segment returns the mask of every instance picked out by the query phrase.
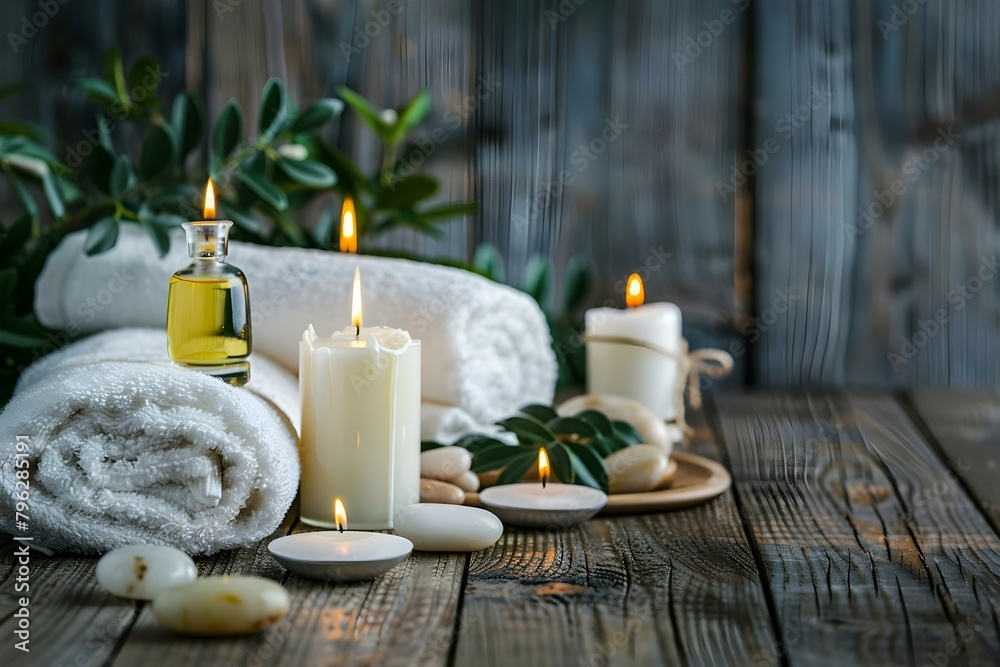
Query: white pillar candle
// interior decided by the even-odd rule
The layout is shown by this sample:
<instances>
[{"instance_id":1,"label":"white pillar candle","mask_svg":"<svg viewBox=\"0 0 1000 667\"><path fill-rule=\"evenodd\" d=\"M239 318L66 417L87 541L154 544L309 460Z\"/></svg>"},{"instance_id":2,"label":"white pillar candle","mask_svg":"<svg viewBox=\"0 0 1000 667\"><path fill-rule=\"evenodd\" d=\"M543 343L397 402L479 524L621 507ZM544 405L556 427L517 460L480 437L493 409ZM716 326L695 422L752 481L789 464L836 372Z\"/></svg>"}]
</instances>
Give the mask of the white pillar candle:
<instances>
[{"instance_id":1,"label":"white pillar candle","mask_svg":"<svg viewBox=\"0 0 1000 667\"><path fill-rule=\"evenodd\" d=\"M400 509L419 502L420 408L420 341L410 339L408 332L387 327L360 327L360 299L356 298L356 325L324 338L317 337L312 325L304 332L300 348L299 380L302 405L300 515L303 523L336 529L334 501L339 496L352 510L352 527L363 530L392 529L394 516ZM356 275L355 294L359 297L360 286Z\"/></svg>"},{"instance_id":2,"label":"white pillar candle","mask_svg":"<svg viewBox=\"0 0 1000 667\"><path fill-rule=\"evenodd\" d=\"M585 333L587 338L618 338L634 340L641 345L587 340L587 390L589 394L615 395L630 398L644 405L662 419L669 421L677 418L674 402L674 391L677 378L677 362L672 358L642 346L643 342L679 355L682 351L681 338L682 317L680 309L672 303L641 304L642 286L640 277L634 274L629 278L627 292L638 291L627 300L638 304L624 310L612 308L597 308L588 310L585 315Z\"/></svg>"}]
</instances>

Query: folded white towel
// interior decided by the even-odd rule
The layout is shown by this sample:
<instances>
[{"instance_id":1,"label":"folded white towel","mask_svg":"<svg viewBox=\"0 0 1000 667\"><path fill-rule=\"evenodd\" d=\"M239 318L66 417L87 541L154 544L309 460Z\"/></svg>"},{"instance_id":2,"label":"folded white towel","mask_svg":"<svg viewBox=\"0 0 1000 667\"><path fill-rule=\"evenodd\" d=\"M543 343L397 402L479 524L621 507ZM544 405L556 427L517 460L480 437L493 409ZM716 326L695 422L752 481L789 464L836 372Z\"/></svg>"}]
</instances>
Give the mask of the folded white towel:
<instances>
[{"instance_id":1,"label":"folded white towel","mask_svg":"<svg viewBox=\"0 0 1000 667\"><path fill-rule=\"evenodd\" d=\"M261 357L251 359L251 381L246 388L234 388L219 380L172 364L167 358L164 331L122 328L83 340L40 360L23 373L12 400L0 415L0 530L33 538L31 545L45 550L94 553L137 542L169 544L193 554L206 554L258 541L278 527L298 491L299 466L293 422L297 420L297 383L289 374ZM15 510L25 488L18 481L27 482L27 528L16 526ZM27 480L18 480L18 472L27 471Z\"/></svg>"},{"instance_id":2,"label":"folded white towel","mask_svg":"<svg viewBox=\"0 0 1000 667\"><path fill-rule=\"evenodd\" d=\"M365 324L403 328L422 343L422 399L459 407L481 424L490 424L527 403L550 403L558 372L544 316L530 296L462 270L412 261L291 248L271 248L235 242L229 246L229 259L246 273L250 288L254 349L297 373L298 344L307 325L313 323L321 336L349 325L351 287L356 264L361 268ZM168 284L171 274L189 263L182 236L174 236L169 255L160 261L146 235L136 225L123 225L116 248L93 258L83 255L84 233L69 235L51 255L37 284L35 310L41 322L51 328L90 332L127 326L164 327Z\"/></svg>"}]
</instances>

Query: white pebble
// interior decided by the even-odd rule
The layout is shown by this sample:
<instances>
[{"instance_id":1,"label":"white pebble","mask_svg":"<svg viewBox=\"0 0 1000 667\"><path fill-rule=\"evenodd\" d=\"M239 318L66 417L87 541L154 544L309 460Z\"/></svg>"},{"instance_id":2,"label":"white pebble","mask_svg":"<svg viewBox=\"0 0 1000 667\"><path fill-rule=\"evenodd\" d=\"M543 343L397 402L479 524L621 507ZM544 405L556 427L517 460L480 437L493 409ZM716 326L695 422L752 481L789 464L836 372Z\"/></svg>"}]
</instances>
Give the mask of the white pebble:
<instances>
[{"instance_id":1,"label":"white pebble","mask_svg":"<svg viewBox=\"0 0 1000 667\"><path fill-rule=\"evenodd\" d=\"M180 633L194 635L235 635L256 632L276 623L285 616L290 607L290 596L280 584L268 579L252 576L215 576L201 579L169 589L155 598L151 610L159 622L168 628Z\"/></svg>"},{"instance_id":2,"label":"white pebble","mask_svg":"<svg viewBox=\"0 0 1000 667\"><path fill-rule=\"evenodd\" d=\"M99 560L96 570L97 581L103 588L120 597L142 600L152 600L160 593L170 587L194 581L197 577L197 569L192 559L185 553L173 547L148 544L136 544L121 547L108 552Z\"/></svg>"},{"instance_id":3,"label":"white pebble","mask_svg":"<svg viewBox=\"0 0 1000 667\"><path fill-rule=\"evenodd\" d=\"M416 551L459 552L476 551L490 547L499 539L503 532L503 526L500 520L489 511L472 507L443 504L418 504L401 509L394 518L395 533L412 541Z\"/></svg>"},{"instance_id":4,"label":"white pebble","mask_svg":"<svg viewBox=\"0 0 1000 667\"><path fill-rule=\"evenodd\" d=\"M611 493L633 493L649 491L655 488L663 477L668 465L668 456L656 445L641 444L631 446L614 453L605 459L605 464L609 472L609 489Z\"/></svg>"},{"instance_id":5,"label":"white pebble","mask_svg":"<svg viewBox=\"0 0 1000 667\"><path fill-rule=\"evenodd\" d=\"M472 464L472 456L465 448L454 446L447 446L426 451L421 453L420 464L422 478L450 481L470 469Z\"/></svg>"},{"instance_id":6,"label":"white pebble","mask_svg":"<svg viewBox=\"0 0 1000 667\"><path fill-rule=\"evenodd\" d=\"M438 503L462 505L465 500L465 493L462 489L455 485L450 483L436 480L421 479L420 486L420 501L423 503Z\"/></svg>"},{"instance_id":7,"label":"white pebble","mask_svg":"<svg viewBox=\"0 0 1000 667\"><path fill-rule=\"evenodd\" d=\"M561 416L572 416L586 410L596 410L606 415L610 420L626 422L634 426L642 437L644 443L660 447L668 456L672 451L674 440L667 424L646 407L631 399L617 396L586 394L571 398L556 408L556 412Z\"/></svg>"},{"instance_id":8,"label":"white pebble","mask_svg":"<svg viewBox=\"0 0 1000 667\"><path fill-rule=\"evenodd\" d=\"M450 482L467 492L475 492L479 490L480 486L480 480L477 474L470 471L466 471L460 475L450 480Z\"/></svg>"}]
</instances>

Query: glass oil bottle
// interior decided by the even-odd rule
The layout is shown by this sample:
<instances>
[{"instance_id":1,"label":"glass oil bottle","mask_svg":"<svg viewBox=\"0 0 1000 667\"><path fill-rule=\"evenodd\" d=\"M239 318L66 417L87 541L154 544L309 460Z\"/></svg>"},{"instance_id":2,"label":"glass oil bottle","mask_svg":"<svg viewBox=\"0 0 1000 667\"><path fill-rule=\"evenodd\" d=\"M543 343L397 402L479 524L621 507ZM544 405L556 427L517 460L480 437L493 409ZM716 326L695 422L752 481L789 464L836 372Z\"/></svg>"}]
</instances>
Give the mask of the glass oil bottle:
<instances>
[{"instance_id":1,"label":"glass oil bottle","mask_svg":"<svg viewBox=\"0 0 1000 667\"><path fill-rule=\"evenodd\" d=\"M249 297L247 281L242 271L226 262L230 221L202 221L184 223L191 265L175 273L171 278L168 295L167 330L169 355L175 362L214 376L234 385L244 385L249 379L249 356L252 344Z\"/></svg>"}]
</instances>

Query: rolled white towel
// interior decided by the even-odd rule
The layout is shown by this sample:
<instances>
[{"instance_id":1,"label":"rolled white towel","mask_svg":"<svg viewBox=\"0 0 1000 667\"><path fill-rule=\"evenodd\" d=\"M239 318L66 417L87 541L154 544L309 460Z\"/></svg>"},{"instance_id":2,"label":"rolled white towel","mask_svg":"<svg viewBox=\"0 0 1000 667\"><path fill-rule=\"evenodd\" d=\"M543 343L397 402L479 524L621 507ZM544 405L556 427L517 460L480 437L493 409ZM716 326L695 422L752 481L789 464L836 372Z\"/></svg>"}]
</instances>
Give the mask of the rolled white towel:
<instances>
[{"instance_id":1,"label":"rolled white towel","mask_svg":"<svg viewBox=\"0 0 1000 667\"><path fill-rule=\"evenodd\" d=\"M251 359L250 391L174 365L166 357L166 333L157 330L123 329L103 333L64 348L33 365L23 373L12 400L0 415L0 531L32 537L31 546L51 551L94 553L137 542L168 544L193 554L206 554L258 541L276 530L298 491L299 465L293 421L297 421L296 381L278 366L261 358ZM26 529L16 526L17 503L27 497Z\"/></svg>"},{"instance_id":2,"label":"rolled white towel","mask_svg":"<svg viewBox=\"0 0 1000 667\"><path fill-rule=\"evenodd\" d=\"M351 288L355 265L361 268L365 324L400 327L422 342L422 399L460 408L481 424L490 424L527 403L551 403L558 371L544 315L530 296L463 270L411 261L292 248L271 248L233 241L228 252L233 263L246 273L250 288L254 349L297 373L299 339L310 322L322 336L349 324ZM168 256L158 260L150 241L137 226L125 224L115 249L92 258L83 255L84 232L69 235L51 254L36 287L35 311L43 325L76 333L128 326L163 327L165 322L167 289L171 274L189 263L182 237L175 234Z\"/></svg>"}]
</instances>

